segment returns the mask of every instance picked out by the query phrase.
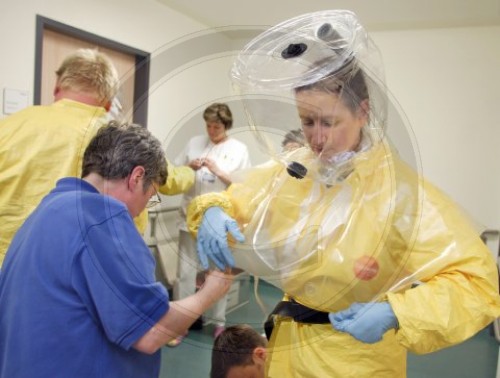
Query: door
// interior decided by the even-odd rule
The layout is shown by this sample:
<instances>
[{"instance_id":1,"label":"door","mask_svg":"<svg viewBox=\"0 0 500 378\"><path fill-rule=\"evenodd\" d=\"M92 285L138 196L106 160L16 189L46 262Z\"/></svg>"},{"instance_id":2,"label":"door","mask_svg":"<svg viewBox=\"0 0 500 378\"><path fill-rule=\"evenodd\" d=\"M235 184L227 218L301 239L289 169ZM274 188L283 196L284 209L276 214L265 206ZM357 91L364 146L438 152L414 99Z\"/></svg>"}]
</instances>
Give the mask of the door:
<instances>
[{"instance_id":1,"label":"door","mask_svg":"<svg viewBox=\"0 0 500 378\"><path fill-rule=\"evenodd\" d=\"M120 80L120 87L112 108L113 113L119 106L122 121L138 123L147 127L147 96L143 95L148 92L149 82L149 54L104 38L37 15L37 33L35 73L35 94L34 103L45 105L53 103L53 92L56 80L55 72L66 56L80 48L89 48L96 49L105 54L111 59L117 70ZM141 99L140 104L136 99Z\"/></svg>"}]
</instances>

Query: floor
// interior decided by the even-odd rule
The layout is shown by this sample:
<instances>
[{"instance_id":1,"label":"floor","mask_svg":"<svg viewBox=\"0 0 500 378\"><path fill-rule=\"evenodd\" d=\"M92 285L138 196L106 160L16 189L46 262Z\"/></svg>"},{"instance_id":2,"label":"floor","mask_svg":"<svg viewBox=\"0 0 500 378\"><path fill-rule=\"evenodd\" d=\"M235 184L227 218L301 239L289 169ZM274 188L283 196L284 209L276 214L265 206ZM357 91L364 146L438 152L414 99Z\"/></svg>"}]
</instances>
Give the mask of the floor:
<instances>
[{"instance_id":1,"label":"floor","mask_svg":"<svg viewBox=\"0 0 500 378\"><path fill-rule=\"evenodd\" d=\"M492 335L489 326L471 339L459 345L428 355L422 356L410 354L408 358L408 378L463 378L495 378L499 348L499 344ZM161 378L207 378L209 374L212 342L213 325L207 325L199 330L192 330L182 344L175 348L162 347L162 359ZM264 318L264 314L257 303L253 291L253 279L246 290L242 290L241 300L248 303L229 313L227 317L228 324L248 323L261 332ZM260 282L258 286L259 296L266 308L266 312L271 310L281 297L279 290L264 282Z\"/></svg>"}]
</instances>

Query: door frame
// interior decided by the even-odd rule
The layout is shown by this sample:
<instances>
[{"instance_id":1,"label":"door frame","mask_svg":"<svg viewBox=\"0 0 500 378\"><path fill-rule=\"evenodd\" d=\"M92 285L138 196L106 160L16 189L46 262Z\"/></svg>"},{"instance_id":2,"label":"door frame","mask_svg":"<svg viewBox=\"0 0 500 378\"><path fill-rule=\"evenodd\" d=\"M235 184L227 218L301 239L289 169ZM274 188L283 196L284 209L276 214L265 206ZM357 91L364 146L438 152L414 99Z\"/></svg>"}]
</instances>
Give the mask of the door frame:
<instances>
[{"instance_id":1,"label":"door frame","mask_svg":"<svg viewBox=\"0 0 500 378\"><path fill-rule=\"evenodd\" d=\"M135 71L133 114L132 116L133 122L147 127L148 101L149 82L150 72L150 53L140 50L94 34L45 17L40 15L36 15L35 65L34 86L34 104L38 106L41 102L42 64L43 34L46 29L54 31L61 34L99 45L123 53L135 56Z\"/></svg>"}]
</instances>

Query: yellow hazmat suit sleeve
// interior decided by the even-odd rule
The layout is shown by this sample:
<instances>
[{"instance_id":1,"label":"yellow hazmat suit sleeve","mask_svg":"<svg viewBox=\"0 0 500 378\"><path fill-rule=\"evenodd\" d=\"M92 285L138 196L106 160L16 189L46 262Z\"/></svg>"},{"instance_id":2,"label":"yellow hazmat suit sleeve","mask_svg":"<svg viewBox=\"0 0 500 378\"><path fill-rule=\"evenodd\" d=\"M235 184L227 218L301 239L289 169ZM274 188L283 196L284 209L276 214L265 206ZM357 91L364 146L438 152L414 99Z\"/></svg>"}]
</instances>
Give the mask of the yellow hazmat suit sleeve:
<instances>
[{"instance_id":1,"label":"yellow hazmat suit sleeve","mask_svg":"<svg viewBox=\"0 0 500 378\"><path fill-rule=\"evenodd\" d=\"M189 232L195 237L202 220L203 214L209 207L218 206L224 209L227 214L235 219L241 227L245 227L249 220L253 215L262 197L266 196L269 189L263 182L271 184L273 175L281 169L277 163L272 166L258 167L258 166L248 170L244 182L240 183L234 180L226 191L218 193L208 193L194 198L190 203L187 210L187 224ZM261 175L265 175L267 181L262 180Z\"/></svg>"},{"instance_id":2,"label":"yellow hazmat suit sleeve","mask_svg":"<svg viewBox=\"0 0 500 378\"><path fill-rule=\"evenodd\" d=\"M159 192L165 195L175 195L183 193L190 189L194 183L195 179L195 172L190 167L186 166L175 166L168 162L167 163L167 170L168 172L166 184L160 187Z\"/></svg>"},{"instance_id":3,"label":"yellow hazmat suit sleeve","mask_svg":"<svg viewBox=\"0 0 500 378\"><path fill-rule=\"evenodd\" d=\"M419 354L428 353L466 340L500 316L500 298L498 294L498 270L491 253L456 205L436 188L426 182L426 195L424 200L422 213L427 215L423 219L426 223L433 218L432 230L420 230L416 238L408 264L409 271L415 271L422 284L412 289L387 293L388 299L398 319L399 329L396 335L399 342L408 349ZM426 266L418 266L432 250L446 252Z\"/></svg>"},{"instance_id":4,"label":"yellow hazmat suit sleeve","mask_svg":"<svg viewBox=\"0 0 500 378\"><path fill-rule=\"evenodd\" d=\"M205 211L210 207L216 206L220 207L229 215L233 217L234 215L234 210L231 203L230 198L226 192L219 193L210 193L196 197L188 206L187 213L187 222L188 230L195 239Z\"/></svg>"}]
</instances>

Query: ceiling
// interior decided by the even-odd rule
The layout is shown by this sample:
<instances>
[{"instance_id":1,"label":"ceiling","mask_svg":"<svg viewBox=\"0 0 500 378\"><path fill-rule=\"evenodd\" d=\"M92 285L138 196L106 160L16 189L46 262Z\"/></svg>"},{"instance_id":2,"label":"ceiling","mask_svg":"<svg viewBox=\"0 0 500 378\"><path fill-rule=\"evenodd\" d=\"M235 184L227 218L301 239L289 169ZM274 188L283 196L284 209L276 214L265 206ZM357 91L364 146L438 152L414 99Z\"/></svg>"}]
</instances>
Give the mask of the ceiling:
<instances>
[{"instance_id":1,"label":"ceiling","mask_svg":"<svg viewBox=\"0 0 500 378\"><path fill-rule=\"evenodd\" d=\"M500 25L500 0L249 0L245 1L237 0L156 0L161 3L190 17L210 27L237 26L270 26L295 16L309 12L330 9L349 9L355 12L363 25L369 31L454 27Z\"/></svg>"}]
</instances>

